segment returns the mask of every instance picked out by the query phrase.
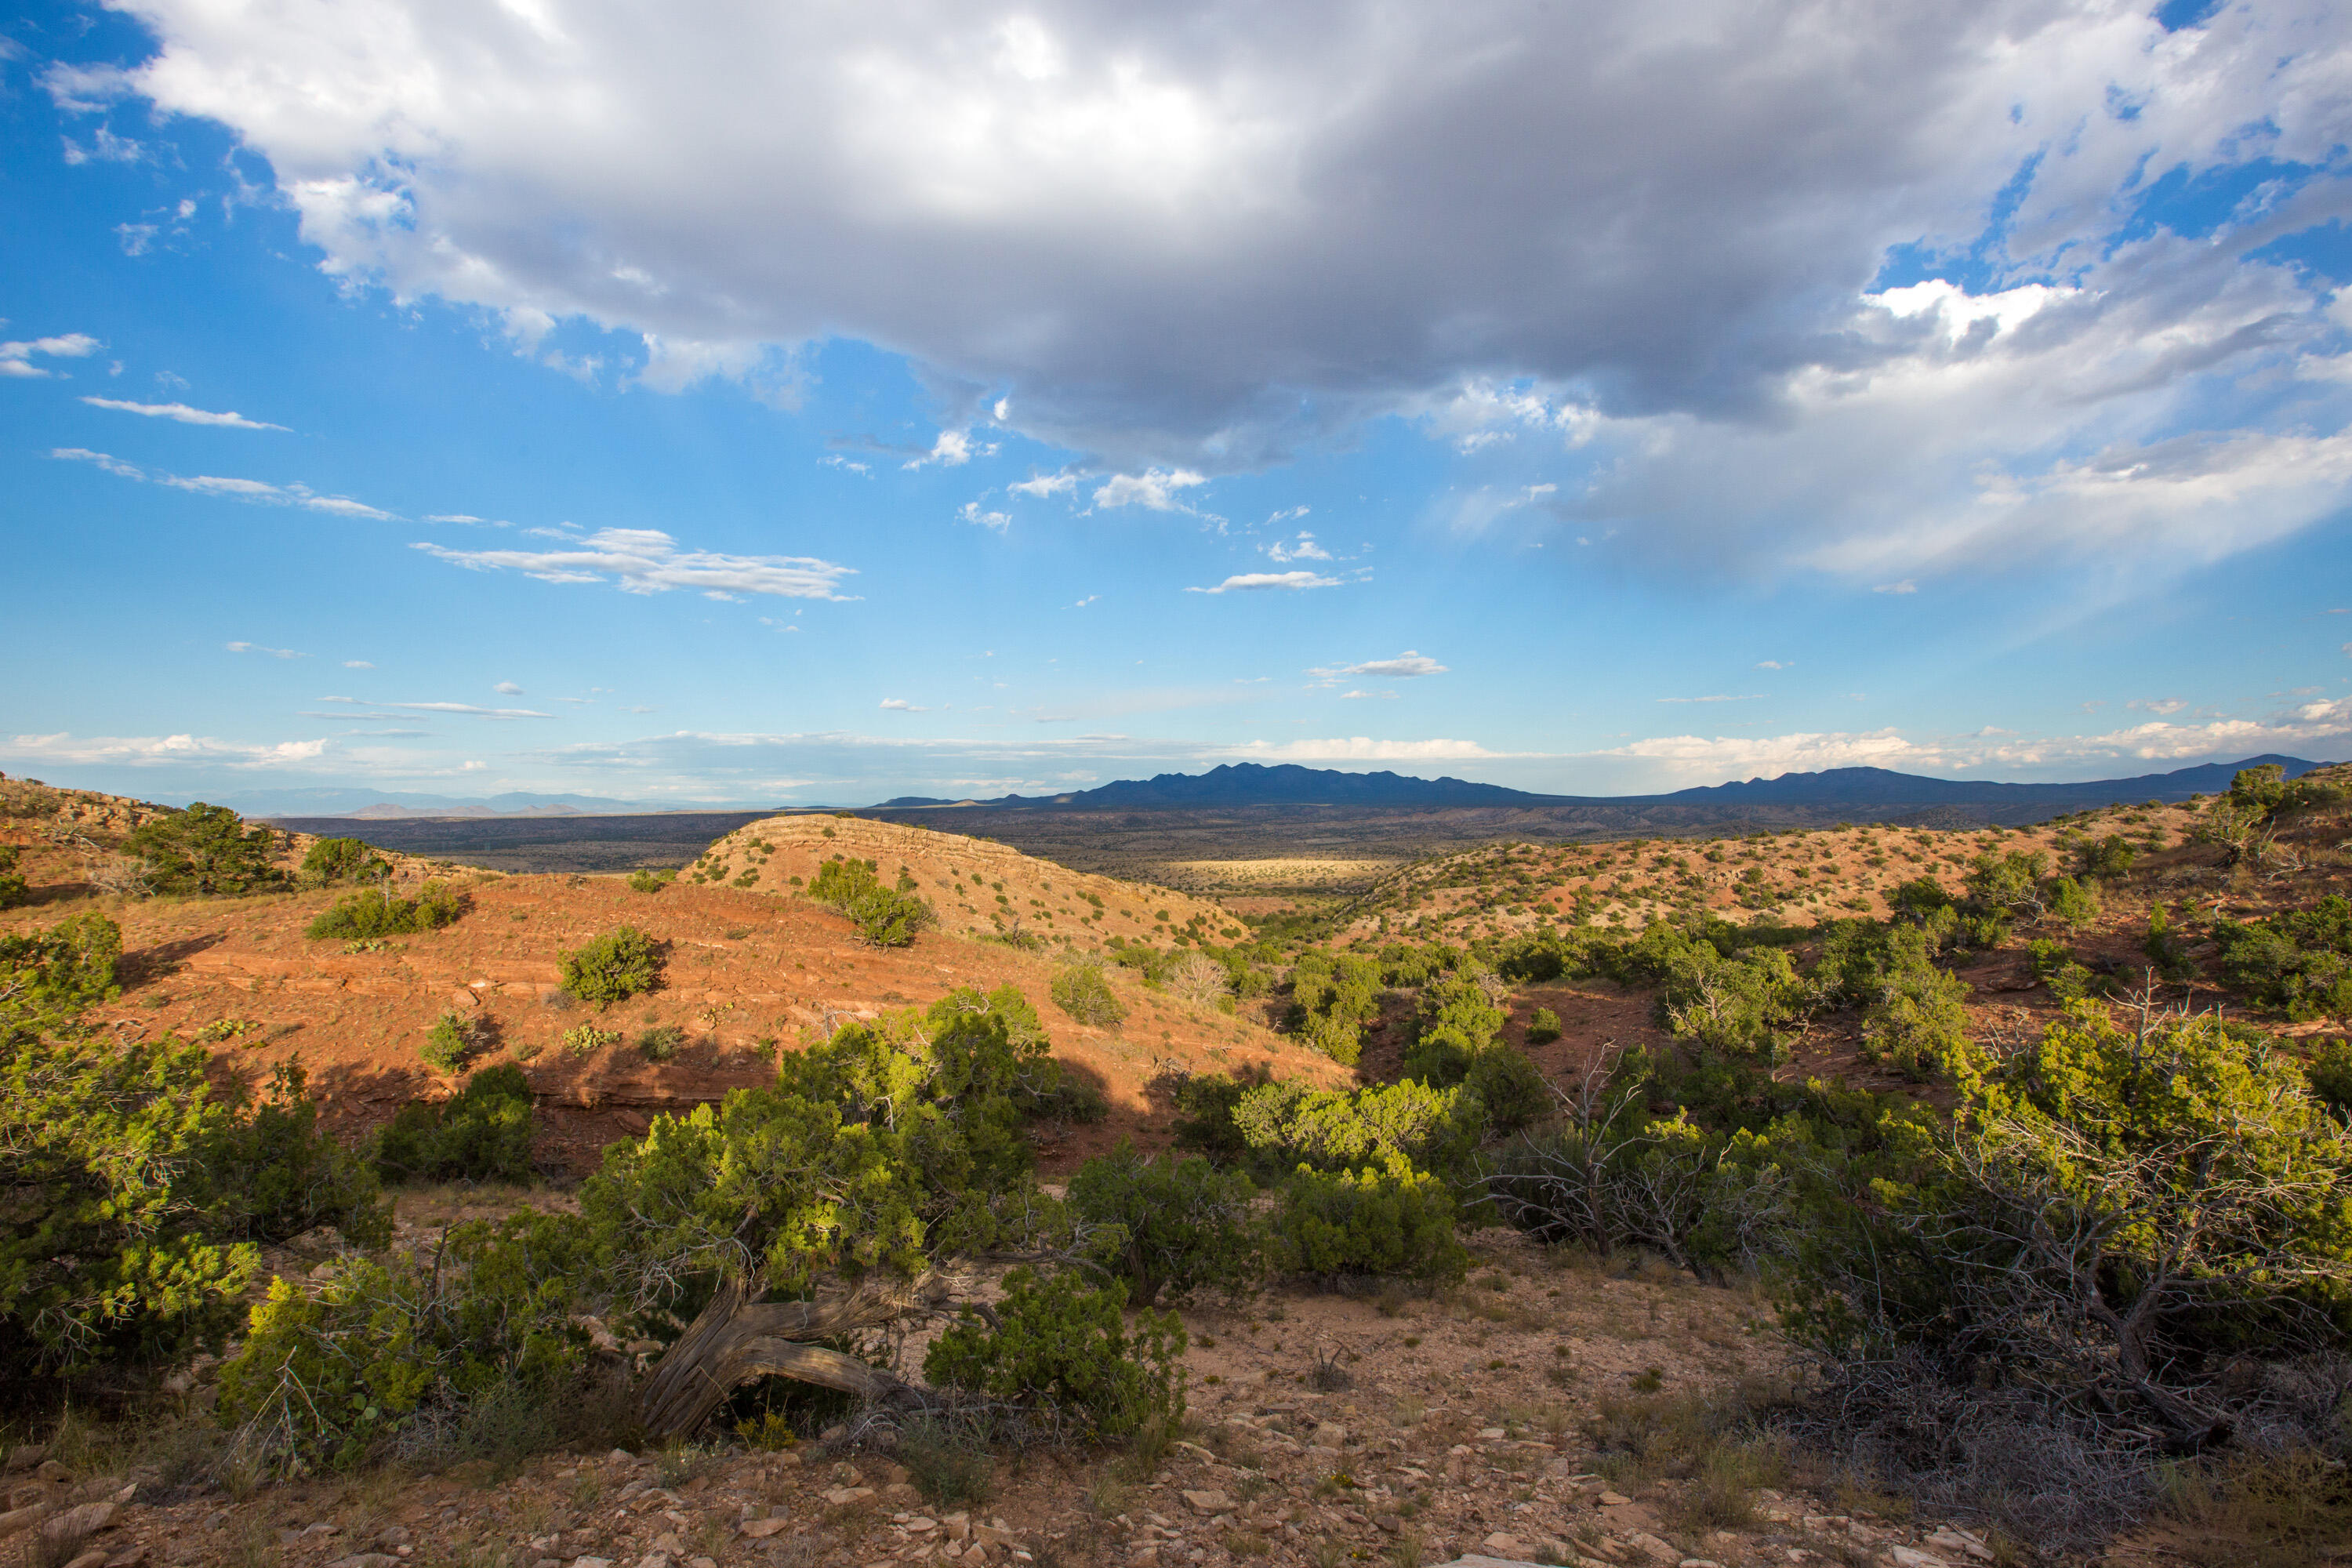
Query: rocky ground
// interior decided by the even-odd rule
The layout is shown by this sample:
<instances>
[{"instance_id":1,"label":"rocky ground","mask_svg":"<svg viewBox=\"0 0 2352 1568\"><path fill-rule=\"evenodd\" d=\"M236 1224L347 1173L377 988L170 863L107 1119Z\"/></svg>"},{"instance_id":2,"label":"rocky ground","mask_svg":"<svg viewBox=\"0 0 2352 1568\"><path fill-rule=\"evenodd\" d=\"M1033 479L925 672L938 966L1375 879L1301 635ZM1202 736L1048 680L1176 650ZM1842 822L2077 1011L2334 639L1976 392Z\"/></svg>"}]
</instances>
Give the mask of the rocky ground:
<instances>
[{"instance_id":1,"label":"rocky ground","mask_svg":"<svg viewBox=\"0 0 2352 1568\"><path fill-rule=\"evenodd\" d=\"M1474 1237L1478 1266L1460 1289L1361 1298L1293 1289L1187 1309L1191 1411L1183 1436L1146 1469L1129 1454L1053 1448L998 1454L985 1495L936 1506L888 1452L818 1437L779 1452L724 1447L538 1456L507 1475L488 1460L426 1476L394 1469L267 1485L241 1495L172 1490L170 1458L99 1446L16 1451L9 1502L26 1510L93 1503L47 1554L47 1568L199 1564L250 1568L858 1568L887 1563L1206 1565L1436 1564L1460 1554L1607 1568L1805 1563L1953 1568L2009 1556L1957 1521L1916 1520L1901 1501L1845 1491L1795 1456L1729 1441L1719 1412L1790 1371L1759 1300L1629 1258L1611 1262L1537 1248L1508 1231Z\"/></svg>"}]
</instances>

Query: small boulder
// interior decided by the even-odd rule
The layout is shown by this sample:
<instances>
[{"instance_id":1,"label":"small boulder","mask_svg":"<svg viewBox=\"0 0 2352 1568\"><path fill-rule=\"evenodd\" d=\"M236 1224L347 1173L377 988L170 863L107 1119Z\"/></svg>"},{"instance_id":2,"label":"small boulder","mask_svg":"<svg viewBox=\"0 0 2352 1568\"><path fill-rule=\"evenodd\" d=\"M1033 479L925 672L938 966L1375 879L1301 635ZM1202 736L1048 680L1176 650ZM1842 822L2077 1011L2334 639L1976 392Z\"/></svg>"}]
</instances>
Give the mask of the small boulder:
<instances>
[{"instance_id":1,"label":"small boulder","mask_svg":"<svg viewBox=\"0 0 2352 1568\"><path fill-rule=\"evenodd\" d=\"M1221 1514L1232 1511L1234 1506L1231 1499L1222 1489L1202 1489L1199 1490L1185 1490L1181 1494L1187 1504L1197 1512L1206 1515Z\"/></svg>"}]
</instances>

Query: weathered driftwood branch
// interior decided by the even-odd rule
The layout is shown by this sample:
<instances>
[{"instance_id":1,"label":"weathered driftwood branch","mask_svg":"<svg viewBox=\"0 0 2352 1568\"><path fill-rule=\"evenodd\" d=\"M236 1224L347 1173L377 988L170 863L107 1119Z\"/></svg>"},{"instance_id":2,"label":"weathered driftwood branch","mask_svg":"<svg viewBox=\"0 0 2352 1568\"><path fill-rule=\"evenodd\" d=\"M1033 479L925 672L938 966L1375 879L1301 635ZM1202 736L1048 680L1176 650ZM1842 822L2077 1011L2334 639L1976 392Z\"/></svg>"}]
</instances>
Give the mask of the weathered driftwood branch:
<instances>
[{"instance_id":1,"label":"weathered driftwood branch","mask_svg":"<svg viewBox=\"0 0 2352 1568\"><path fill-rule=\"evenodd\" d=\"M779 1375L852 1394L868 1402L912 1410L932 1407L939 1402L934 1392L847 1355L808 1342L887 1325L904 1318L940 1310L940 1281L929 1275L915 1281L868 1281L839 1295L814 1301L762 1303L751 1300L755 1289L739 1281L723 1281L709 1304L655 1366L639 1398L639 1415L648 1434L656 1437L684 1436L698 1428L739 1386L762 1375Z\"/></svg>"}]
</instances>

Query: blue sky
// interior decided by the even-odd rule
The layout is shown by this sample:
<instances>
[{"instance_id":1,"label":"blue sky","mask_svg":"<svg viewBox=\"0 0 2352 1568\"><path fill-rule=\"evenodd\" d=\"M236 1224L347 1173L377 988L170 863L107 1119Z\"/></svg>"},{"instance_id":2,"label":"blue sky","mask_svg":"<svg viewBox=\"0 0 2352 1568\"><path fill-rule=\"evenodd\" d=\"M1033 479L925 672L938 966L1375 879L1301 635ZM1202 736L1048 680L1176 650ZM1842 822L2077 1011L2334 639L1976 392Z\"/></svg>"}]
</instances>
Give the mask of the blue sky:
<instances>
[{"instance_id":1,"label":"blue sky","mask_svg":"<svg viewBox=\"0 0 2352 1568\"><path fill-rule=\"evenodd\" d=\"M2266 751L2352 756L2352 18L2327 4L2231 5L2197 19L2053 0L1871 18L1823 5L1461 5L1411 18L1369 4L800 7L712 5L656 26L605 0L139 0L18 8L0 37L0 514L11 571L0 769L171 801L315 789L781 804L1048 790L1249 759L1461 776L1566 793L1627 793L1848 763L1999 779L2108 777Z\"/></svg>"}]
</instances>

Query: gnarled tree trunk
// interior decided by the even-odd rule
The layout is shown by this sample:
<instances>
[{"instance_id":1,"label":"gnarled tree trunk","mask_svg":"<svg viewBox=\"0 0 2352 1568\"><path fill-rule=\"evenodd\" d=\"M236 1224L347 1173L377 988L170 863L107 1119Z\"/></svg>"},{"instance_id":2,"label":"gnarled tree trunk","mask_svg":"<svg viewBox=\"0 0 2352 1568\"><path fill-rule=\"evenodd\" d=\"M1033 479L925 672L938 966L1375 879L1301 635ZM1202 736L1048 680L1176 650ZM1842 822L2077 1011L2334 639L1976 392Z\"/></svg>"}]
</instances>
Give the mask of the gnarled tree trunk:
<instances>
[{"instance_id":1,"label":"gnarled tree trunk","mask_svg":"<svg viewBox=\"0 0 2352 1568\"><path fill-rule=\"evenodd\" d=\"M809 1342L885 1325L908 1316L935 1310L929 1277L917 1281L869 1281L829 1299L802 1302L755 1303L756 1287L731 1280L722 1282L709 1304L655 1366L639 1398L639 1415L648 1434L660 1439L693 1433L740 1384L764 1375L779 1375L846 1392L876 1404L921 1410L937 1403L932 1392L856 1359Z\"/></svg>"}]
</instances>

